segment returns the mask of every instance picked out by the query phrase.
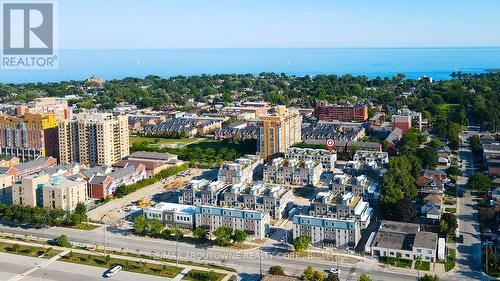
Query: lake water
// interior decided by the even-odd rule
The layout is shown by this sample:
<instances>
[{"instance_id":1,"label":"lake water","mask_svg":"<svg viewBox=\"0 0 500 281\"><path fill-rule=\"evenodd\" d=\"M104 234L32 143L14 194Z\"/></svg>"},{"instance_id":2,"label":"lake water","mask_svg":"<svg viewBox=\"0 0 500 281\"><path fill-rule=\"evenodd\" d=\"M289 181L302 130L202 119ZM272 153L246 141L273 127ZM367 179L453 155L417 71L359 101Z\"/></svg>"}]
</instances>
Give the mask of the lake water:
<instances>
[{"instance_id":1,"label":"lake water","mask_svg":"<svg viewBox=\"0 0 500 281\"><path fill-rule=\"evenodd\" d=\"M359 48L251 49L170 49L148 50L59 50L59 68L55 70L14 71L10 70L0 70L0 82L53 82L65 80L83 80L91 76L99 76L108 80L129 77L144 77L151 74L167 77L178 75L189 75L231 73L239 74L268 72L285 73L289 75L343 74L366 75L371 78L391 76L398 73L403 73L411 79L426 75L438 80L450 78L449 74L454 71L481 73L500 68L500 48L488 48Z\"/></svg>"}]
</instances>

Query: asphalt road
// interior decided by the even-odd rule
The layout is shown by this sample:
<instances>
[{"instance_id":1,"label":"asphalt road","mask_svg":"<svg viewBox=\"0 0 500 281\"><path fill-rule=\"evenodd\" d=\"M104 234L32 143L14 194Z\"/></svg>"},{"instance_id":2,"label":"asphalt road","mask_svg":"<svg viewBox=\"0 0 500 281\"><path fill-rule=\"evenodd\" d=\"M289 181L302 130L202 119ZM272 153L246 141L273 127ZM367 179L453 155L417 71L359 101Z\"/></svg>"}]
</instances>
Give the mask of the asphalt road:
<instances>
[{"instance_id":1,"label":"asphalt road","mask_svg":"<svg viewBox=\"0 0 500 281\"><path fill-rule=\"evenodd\" d=\"M222 264L237 269L244 280L257 280L261 269L264 274L272 266L277 264L283 267L286 273L298 275L309 265L319 270L327 270L336 266L336 262L314 258L298 258L290 257L288 252L271 247L264 246L259 249L237 251L225 248L215 247L206 247L202 245L193 245L185 243L178 243L179 259L188 260L210 264ZM107 248L122 249L149 255L153 252L157 254L161 254L168 257L175 258L175 242L158 239L150 239L107 232ZM357 280L362 273L367 273L375 280L393 281L400 280L415 280L415 275L407 274L394 268L384 269L373 259L367 259L367 261L356 265L340 264L341 280ZM43 238L54 238L64 234L68 236L69 241L85 245L98 245L102 249L103 229L88 231L53 227L43 231ZM0 228L4 233L31 234L30 238L42 236L42 231L38 229L25 229L17 227L2 226ZM443 277L439 280L479 280L464 272L458 276ZM263 257L261 261L259 254Z\"/></svg>"},{"instance_id":2,"label":"asphalt road","mask_svg":"<svg viewBox=\"0 0 500 281\"><path fill-rule=\"evenodd\" d=\"M104 280L102 275L106 268L95 267L56 261L47 266L39 269L18 280L27 281L39 281L43 280L60 281L91 281ZM0 280L8 281L29 270L46 261L45 259L28 257L24 256L0 253ZM172 280L167 278L121 271L111 278L111 280L130 281L149 281Z\"/></svg>"},{"instance_id":3,"label":"asphalt road","mask_svg":"<svg viewBox=\"0 0 500 281\"><path fill-rule=\"evenodd\" d=\"M469 177L474 171L473 155L469 148L467 142L459 149L459 154L462 161L462 167L461 168L464 176L458 177L457 184L459 192L463 194L463 197L459 197L457 201L458 206L457 210L458 214L458 231L460 236L463 236L463 243L458 244L457 249L458 250L457 259L458 272L462 275L469 276L478 280L485 280L480 273L481 267L481 251L480 232L477 211L474 207L473 197L468 189L466 184Z\"/></svg>"}]
</instances>

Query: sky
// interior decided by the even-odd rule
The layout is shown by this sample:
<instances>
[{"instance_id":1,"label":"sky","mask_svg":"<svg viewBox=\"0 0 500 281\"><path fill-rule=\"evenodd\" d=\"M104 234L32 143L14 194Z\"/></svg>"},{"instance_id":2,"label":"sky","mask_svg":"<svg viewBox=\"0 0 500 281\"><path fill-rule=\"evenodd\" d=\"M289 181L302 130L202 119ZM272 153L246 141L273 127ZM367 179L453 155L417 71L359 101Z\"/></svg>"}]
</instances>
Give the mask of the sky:
<instances>
[{"instance_id":1,"label":"sky","mask_svg":"<svg viewBox=\"0 0 500 281\"><path fill-rule=\"evenodd\" d=\"M500 0L343 0L171 0L59 0L59 48L64 49L141 49L158 48L312 48L377 47L463 47L500 46Z\"/></svg>"}]
</instances>

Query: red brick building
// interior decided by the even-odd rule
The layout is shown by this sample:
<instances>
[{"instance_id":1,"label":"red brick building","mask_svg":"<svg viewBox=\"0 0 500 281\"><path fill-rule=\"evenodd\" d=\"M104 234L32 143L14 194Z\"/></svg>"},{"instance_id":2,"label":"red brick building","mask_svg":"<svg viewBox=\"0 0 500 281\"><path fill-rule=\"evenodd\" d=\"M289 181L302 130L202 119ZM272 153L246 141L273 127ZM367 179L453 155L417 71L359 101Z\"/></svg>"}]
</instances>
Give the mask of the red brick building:
<instances>
[{"instance_id":1,"label":"red brick building","mask_svg":"<svg viewBox=\"0 0 500 281\"><path fill-rule=\"evenodd\" d=\"M317 102L315 107L315 111L318 121L323 121L330 122L334 121L349 122L362 122L368 120L368 107L363 105L359 106L347 106L329 105L323 102Z\"/></svg>"}]
</instances>

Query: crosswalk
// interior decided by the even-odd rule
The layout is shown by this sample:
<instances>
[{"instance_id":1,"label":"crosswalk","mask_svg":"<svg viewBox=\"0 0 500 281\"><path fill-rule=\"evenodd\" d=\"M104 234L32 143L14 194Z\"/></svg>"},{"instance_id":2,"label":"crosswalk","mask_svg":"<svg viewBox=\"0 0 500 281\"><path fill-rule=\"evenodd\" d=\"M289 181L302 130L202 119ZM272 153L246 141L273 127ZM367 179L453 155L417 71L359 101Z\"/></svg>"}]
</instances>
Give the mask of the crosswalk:
<instances>
[{"instance_id":1,"label":"crosswalk","mask_svg":"<svg viewBox=\"0 0 500 281\"><path fill-rule=\"evenodd\" d=\"M56 261L62 257L69 253L69 250L66 250L48 260L47 260L33 268L21 274L15 276L9 279L8 281L18 281L23 279L32 273L47 266Z\"/></svg>"}]
</instances>

